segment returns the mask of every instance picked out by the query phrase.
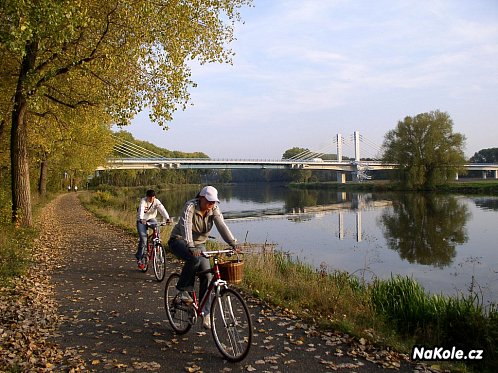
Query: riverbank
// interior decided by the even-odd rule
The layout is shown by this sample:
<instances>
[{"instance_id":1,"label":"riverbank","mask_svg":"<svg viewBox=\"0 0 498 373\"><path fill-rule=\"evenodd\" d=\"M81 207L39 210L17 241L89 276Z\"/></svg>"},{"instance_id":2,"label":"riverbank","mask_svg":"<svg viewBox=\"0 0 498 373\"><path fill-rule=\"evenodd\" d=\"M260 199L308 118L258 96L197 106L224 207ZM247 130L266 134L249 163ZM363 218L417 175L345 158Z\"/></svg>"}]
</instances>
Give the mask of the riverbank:
<instances>
[{"instance_id":1,"label":"riverbank","mask_svg":"<svg viewBox=\"0 0 498 373\"><path fill-rule=\"evenodd\" d=\"M408 191L398 183L382 180L370 180L363 182L348 182L344 183L332 182L319 182L297 183L290 183L288 187L299 189L334 189L338 191L378 192L401 191ZM498 180L466 179L451 182L440 186L430 192L460 193L471 194L485 194L498 195Z\"/></svg>"},{"instance_id":2,"label":"riverbank","mask_svg":"<svg viewBox=\"0 0 498 373\"><path fill-rule=\"evenodd\" d=\"M486 346L490 359L495 353L498 342L490 336L498 327L495 312L488 313L471 299L454 299L443 297L428 296L414 280L406 278L400 278L368 284L348 273L341 271L328 272L326 268L319 271L304 263L291 260L285 255L278 253L274 255L245 256L245 275L243 286L255 296L265 301L282 307L327 329L339 330L376 343L409 353L414 344L458 346L467 349L493 341ZM132 198L124 189L81 195L84 204L96 214L112 222L134 229L131 224L134 220L134 211L128 211L129 216L124 218L125 210L122 205ZM478 331L474 340L469 339L466 333L469 329ZM469 323L458 328L452 328L456 321ZM398 295L407 293L402 298ZM411 327L403 329L403 325Z\"/></svg>"}]
</instances>

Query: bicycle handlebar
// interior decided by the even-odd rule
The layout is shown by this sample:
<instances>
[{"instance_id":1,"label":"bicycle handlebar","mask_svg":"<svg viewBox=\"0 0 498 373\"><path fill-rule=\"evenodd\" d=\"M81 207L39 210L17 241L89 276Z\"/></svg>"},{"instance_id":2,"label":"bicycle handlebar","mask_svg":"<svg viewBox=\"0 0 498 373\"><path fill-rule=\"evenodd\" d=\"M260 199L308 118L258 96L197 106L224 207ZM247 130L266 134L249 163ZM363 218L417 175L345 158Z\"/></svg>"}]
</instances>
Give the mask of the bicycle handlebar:
<instances>
[{"instance_id":1,"label":"bicycle handlebar","mask_svg":"<svg viewBox=\"0 0 498 373\"><path fill-rule=\"evenodd\" d=\"M148 222L146 222L146 226L149 228L153 228L157 226L163 226L171 224L171 221L167 222L163 221L162 222L152 223L152 224Z\"/></svg>"},{"instance_id":2,"label":"bicycle handlebar","mask_svg":"<svg viewBox=\"0 0 498 373\"><path fill-rule=\"evenodd\" d=\"M201 255L208 259L209 257L225 253L229 254L229 256L237 252L233 249L226 249L224 250L201 251Z\"/></svg>"}]
</instances>

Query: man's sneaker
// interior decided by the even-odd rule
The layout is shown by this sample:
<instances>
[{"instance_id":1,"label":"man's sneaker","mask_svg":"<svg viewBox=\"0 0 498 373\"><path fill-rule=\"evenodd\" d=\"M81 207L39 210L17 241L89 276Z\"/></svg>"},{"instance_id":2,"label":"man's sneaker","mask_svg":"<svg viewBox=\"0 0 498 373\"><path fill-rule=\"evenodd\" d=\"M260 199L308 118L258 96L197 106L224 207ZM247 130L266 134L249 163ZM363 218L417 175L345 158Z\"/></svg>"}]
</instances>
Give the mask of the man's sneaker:
<instances>
[{"instance_id":1,"label":"man's sneaker","mask_svg":"<svg viewBox=\"0 0 498 373\"><path fill-rule=\"evenodd\" d=\"M187 291L180 291L177 298L178 299L182 302L186 304L192 304L193 302L193 300Z\"/></svg>"},{"instance_id":2,"label":"man's sneaker","mask_svg":"<svg viewBox=\"0 0 498 373\"><path fill-rule=\"evenodd\" d=\"M203 316L203 320L202 324L203 328L208 329L212 328L211 327L211 325L210 314L206 314Z\"/></svg>"},{"instance_id":3,"label":"man's sneaker","mask_svg":"<svg viewBox=\"0 0 498 373\"><path fill-rule=\"evenodd\" d=\"M145 266L141 260L137 260L137 264L139 269L142 270L146 267Z\"/></svg>"}]
</instances>

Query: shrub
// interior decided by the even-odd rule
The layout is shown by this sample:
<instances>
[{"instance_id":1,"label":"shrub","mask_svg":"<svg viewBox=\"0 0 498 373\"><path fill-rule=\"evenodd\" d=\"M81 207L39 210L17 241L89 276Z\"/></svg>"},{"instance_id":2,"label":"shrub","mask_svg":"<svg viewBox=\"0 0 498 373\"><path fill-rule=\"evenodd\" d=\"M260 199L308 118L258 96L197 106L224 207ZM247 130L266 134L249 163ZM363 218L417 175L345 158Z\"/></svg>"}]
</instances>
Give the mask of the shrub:
<instances>
[{"instance_id":1,"label":"shrub","mask_svg":"<svg viewBox=\"0 0 498 373\"><path fill-rule=\"evenodd\" d=\"M113 198L112 194L108 191L104 191L98 190L92 197L92 202L100 206L108 206L112 203Z\"/></svg>"}]
</instances>

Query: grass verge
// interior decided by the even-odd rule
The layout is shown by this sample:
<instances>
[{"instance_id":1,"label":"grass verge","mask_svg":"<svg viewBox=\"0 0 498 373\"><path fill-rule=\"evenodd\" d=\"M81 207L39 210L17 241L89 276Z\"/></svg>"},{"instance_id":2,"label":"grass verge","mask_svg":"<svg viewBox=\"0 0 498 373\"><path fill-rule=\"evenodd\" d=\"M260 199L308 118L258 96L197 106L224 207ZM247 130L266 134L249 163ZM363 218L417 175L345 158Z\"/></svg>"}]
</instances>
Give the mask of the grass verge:
<instances>
[{"instance_id":1,"label":"grass verge","mask_svg":"<svg viewBox=\"0 0 498 373\"><path fill-rule=\"evenodd\" d=\"M10 286L12 279L21 276L28 270L32 260L32 255L33 243L40 233L36 226L36 221L39 217L41 210L53 197L53 195L47 195L44 199L34 195L32 199L33 211L33 218L35 223L33 228L16 228L11 221L11 202L10 197L4 190L0 194L0 287L6 287Z\"/></svg>"}]
</instances>

